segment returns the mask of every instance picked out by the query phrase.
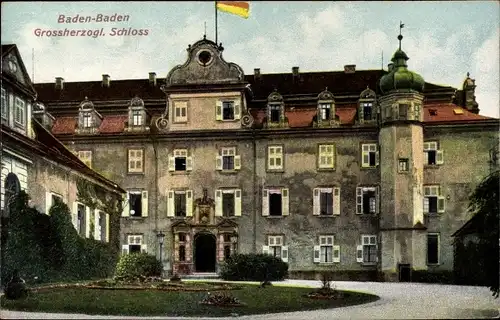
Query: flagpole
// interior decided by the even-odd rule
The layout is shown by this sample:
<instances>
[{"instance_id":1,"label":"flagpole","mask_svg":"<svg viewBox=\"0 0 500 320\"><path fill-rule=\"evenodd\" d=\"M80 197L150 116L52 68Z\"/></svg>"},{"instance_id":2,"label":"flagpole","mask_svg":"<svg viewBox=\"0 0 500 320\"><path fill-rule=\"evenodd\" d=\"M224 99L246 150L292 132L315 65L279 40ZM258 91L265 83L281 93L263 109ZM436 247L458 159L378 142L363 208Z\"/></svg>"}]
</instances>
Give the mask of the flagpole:
<instances>
[{"instance_id":1,"label":"flagpole","mask_svg":"<svg viewBox=\"0 0 500 320\"><path fill-rule=\"evenodd\" d=\"M217 6L217 1L214 1L215 7L215 42L217 46L218 40L218 23Z\"/></svg>"}]
</instances>

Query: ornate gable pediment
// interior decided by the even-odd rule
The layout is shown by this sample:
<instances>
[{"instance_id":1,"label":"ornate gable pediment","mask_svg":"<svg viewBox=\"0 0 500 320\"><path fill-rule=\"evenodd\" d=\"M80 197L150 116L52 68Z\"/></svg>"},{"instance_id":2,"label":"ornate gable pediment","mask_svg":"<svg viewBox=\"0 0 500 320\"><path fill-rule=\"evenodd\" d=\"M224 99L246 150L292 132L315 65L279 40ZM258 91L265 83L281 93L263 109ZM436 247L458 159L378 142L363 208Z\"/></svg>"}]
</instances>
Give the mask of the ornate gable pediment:
<instances>
[{"instance_id":1,"label":"ornate gable pediment","mask_svg":"<svg viewBox=\"0 0 500 320\"><path fill-rule=\"evenodd\" d=\"M192 226L189 224L184 220L178 220L180 221L176 221L171 224L172 229L177 228L175 229L182 228L188 228Z\"/></svg>"},{"instance_id":2,"label":"ornate gable pediment","mask_svg":"<svg viewBox=\"0 0 500 320\"><path fill-rule=\"evenodd\" d=\"M32 95L36 95L36 92L32 84L31 80L27 71L25 67L19 52L16 45L12 45L7 51L2 53L2 74L7 74L12 77L23 87L29 91ZM4 46L1 47L4 49Z\"/></svg>"},{"instance_id":3,"label":"ornate gable pediment","mask_svg":"<svg viewBox=\"0 0 500 320\"><path fill-rule=\"evenodd\" d=\"M219 229L224 228L237 228L238 226L238 224L232 220L230 219L222 219L217 225L217 226Z\"/></svg>"},{"instance_id":4,"label":"ornate gable pediment","mask_svg":"<svg viewBox=\"0 0 500 320\"><path fill-rule=\"evenodd\" d=\"M188 58L186 62L182 65L178 65L171 70L167 76L166 81L166 86L178 85L201 84L219 84L238 83L244 81L244 73L241 67L233 63L225 61L222 56L223 49L221 45L217 46L213 41L207 40L204 36L204 39L197 42L193 45L187 48Z\"/></svg>"}]
</instances>

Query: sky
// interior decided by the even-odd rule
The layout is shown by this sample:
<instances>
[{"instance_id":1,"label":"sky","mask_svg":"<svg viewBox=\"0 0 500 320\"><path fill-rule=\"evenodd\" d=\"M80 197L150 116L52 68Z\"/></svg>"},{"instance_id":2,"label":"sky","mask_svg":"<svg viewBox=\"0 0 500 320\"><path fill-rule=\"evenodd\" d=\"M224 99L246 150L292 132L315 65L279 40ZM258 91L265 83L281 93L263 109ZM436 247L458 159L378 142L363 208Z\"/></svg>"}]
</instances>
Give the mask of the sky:
<instances>
[{"instance_id":1,"label":"sky","mask_svg":"<svg viewBox=\"0 0 500 320\"><path fill-rule=\"evenodd\" d=\"M386 69L390 59L398 46L399 22L404 22L402 48L409 57L409 69L422 75L427 82L461 88L468 71L477 84L476 95L481 114L499 118L499 49L500 9L497 1L450 1L408 2L390 1L376 2L318 1L311 2L263 1L250 1L250 17L246 19L219 11L218 16L218 40L224 47L223 59L240 65L246 74L251 74L256 67L263 73L291 72L292 67L299 66L301 72L343 70L344 65L355 64L357 69ZM187 59L187 46L201 39L206 31L207 38L215 41L215 1L151 2L38 2L1 2L1 44L17 44L30 77L34 74L35 83L54 82L55 77L63 77L67 82L100 80L103 74L109 74L112 80L147 78L149 72L156 72L158 77L165 78L170 70ZM99 15L129 15L129 21L74 23L58 23L60 17L93 16ZM37 30L94 30L104 28L105 35L96 37L82 36L47 37L37 35ZM112 36L112 28L141 29L148 30L147 35Z\"/></svg>"}]
</instances>

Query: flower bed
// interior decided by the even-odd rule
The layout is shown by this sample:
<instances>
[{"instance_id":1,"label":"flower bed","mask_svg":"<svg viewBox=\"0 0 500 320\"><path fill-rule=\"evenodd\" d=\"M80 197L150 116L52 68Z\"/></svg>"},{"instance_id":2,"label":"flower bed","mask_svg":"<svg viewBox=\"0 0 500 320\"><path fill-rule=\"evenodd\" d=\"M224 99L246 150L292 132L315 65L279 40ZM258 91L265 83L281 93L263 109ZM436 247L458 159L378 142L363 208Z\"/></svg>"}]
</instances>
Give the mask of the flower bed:
<instances>
[{"instance_id":1,"label":"flower bed","mask_svg":"<svg viewBox=\"0 0 500 320\"><path fill-rule=\"evenodd\" d=\"M208 296L199 303L203 305L208 305L220 307L241 307L247 305L236 298L226 293L220 293L210 294L210 292L208 292Z\"/></svg>"}]
</instances>

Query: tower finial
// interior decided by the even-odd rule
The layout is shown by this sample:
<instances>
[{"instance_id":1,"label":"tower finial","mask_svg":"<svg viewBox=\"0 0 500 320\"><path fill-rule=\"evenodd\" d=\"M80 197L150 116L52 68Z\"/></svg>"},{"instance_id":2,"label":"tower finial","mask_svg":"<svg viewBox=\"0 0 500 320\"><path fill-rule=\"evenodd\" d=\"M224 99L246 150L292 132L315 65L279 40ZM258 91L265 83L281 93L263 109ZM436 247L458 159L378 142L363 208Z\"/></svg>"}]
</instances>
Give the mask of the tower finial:
<instances>
[{"instance_id":1,"label":"tower finial","mask_svg":"<svg viewBox=\"0 0 500 320\"><path fill-rule=\"evenodd\" d=\"M203 38L206 39L206 20L204 23L204 34Z\"/></svg>"},{"instance_id":2,"label":"tower finial","mask_svg":"<svg viewBox=\"0 0 500 320\"><path fill-rule=\"evenodd\" d=\"M470 75L470 72L467 72L467 76L469 79Z\"/></svg>"},{"instance_id":3,"label":"tower finial","mask_svg":"<svg viewBox=\"0 0 500 320\"><path fill-rule=\"evenodd\" d=\"M401 31L403 27L404 29L404 23L403 25L402 21L400 21L400 27L399 25L400 32L398 36L399 44L399 50L401 50L401 42L403 38Z\"/></svg>"}]
</instances>

